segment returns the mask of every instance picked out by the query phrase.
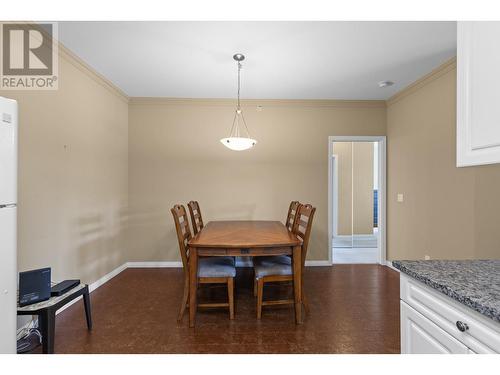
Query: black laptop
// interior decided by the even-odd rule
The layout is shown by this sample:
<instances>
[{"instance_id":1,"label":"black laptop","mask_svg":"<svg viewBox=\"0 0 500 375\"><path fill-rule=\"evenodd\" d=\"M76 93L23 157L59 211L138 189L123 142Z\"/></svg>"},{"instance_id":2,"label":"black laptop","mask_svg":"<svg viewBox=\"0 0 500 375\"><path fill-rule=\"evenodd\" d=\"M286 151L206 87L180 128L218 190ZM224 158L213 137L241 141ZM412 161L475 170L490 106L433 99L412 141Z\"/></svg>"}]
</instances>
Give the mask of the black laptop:
<instances>
[{"instance_id":1,"label":"black laptop","mask_svg":"<svg viewBox=\"0 0 500 375\"><path fill-rule=\"evenodd\" d=\"M44 268L22 272L19 273L19 305L24 306L47 300L51 297L51 268Z\"/></svg>"}]
</instances>

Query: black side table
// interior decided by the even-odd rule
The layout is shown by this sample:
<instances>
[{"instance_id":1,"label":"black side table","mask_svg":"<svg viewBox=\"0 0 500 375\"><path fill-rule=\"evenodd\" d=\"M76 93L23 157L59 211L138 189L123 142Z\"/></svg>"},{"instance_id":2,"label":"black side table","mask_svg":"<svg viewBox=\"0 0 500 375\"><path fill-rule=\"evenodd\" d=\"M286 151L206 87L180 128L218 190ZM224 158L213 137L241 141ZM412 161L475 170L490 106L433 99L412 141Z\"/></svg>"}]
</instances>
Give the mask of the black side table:
<instances>
[{"instance_id":1,"label":"black side table","mask_svg":"<svg viewBox=\"0 0 500 375\"><path fill-rule=\"evenodd\" d=\"M22 307L18 306L17 311L17 315L38 315L38 323L42 336L42 350L44 354L54 354L55 323L55 319L56 311L73 300L81 296L83 296L87 325L88 330L92 330L92 323L90 299L88 285L84 284L80 284L64 294L56 297L52 297L48 300L34 304Z\"/></svg>"}]
</instances>

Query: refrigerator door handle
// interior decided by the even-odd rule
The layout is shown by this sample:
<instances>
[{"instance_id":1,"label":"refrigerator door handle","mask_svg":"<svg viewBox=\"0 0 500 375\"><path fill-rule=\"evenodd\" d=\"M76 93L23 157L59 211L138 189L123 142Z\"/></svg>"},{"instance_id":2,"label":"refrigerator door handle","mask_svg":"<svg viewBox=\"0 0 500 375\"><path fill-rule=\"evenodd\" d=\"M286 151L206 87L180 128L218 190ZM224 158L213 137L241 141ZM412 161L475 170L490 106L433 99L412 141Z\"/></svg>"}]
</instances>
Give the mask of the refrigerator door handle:
<instances>
[{"instance_id":1,"label":"refrigerator door handle","mask_svg":"<svg viewBox=\"0 0 500 375\"><path fill-rule=\"evenodd\" d=\"M16 204L6 204L4 205L0 205L0 209L3 208L13 208L17 206Z\"/></svg>"}]
</instances>

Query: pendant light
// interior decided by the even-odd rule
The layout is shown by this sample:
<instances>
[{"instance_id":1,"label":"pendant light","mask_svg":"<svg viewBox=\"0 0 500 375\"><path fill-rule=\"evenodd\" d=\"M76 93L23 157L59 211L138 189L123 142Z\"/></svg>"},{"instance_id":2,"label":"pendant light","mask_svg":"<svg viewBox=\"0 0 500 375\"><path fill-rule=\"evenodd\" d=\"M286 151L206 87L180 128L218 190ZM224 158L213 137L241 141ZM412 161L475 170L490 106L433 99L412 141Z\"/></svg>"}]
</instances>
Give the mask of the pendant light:
<instances>
[{"instance_id":1,"label":"pendant light","mask_svg":"<svg viewBox=\"0 0 500 375\"><path fill-rule=\"evenodd\" d=\"M253 147L258 142L251 137L246 124L240 104L240 74L242 65L241 62L245 59L244 55L238 53L233 56L233 59L237 62L238 68L238 81L237 102L237 106L236 108L232 126L230 132L229 137L220 139L220 142L229 149L236 151L242 151Z\"/></svg>"}]
</instances>

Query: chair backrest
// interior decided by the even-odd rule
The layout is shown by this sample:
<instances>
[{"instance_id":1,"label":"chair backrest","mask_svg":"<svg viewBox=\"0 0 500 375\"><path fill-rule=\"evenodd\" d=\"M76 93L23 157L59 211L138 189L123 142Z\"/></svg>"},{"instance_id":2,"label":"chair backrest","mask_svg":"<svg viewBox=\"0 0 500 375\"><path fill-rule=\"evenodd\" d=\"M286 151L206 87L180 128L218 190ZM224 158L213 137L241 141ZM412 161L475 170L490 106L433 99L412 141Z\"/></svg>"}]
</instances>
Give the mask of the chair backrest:
<instances>
[{"instance_id":1,"label":"chair backrest","mask_svg":"<svg viewBox=\"0 0 500 375\"><path fill-rule=\"evenodd\" d=\"M179 247L183 264L184 270L187 272L188 268L189 250L188 243L192 236L189 225L187 214L184 205L175 205L171 210L173 216L176 229Z\"/></svg>"},{"instance_id":2,"label":"chair backrest","mask_svg":"<svg viewBox=\"0 0 500 375\"><path fill-rule=\"evenodd\" d=\"M306 266L305 265L305 261L307 253L308 246L312 225L314 214L316 209L309 204L304 205L300 204L297 210L296 216L293 227L292 232L298 237L302 240L302 267Z\"/></svg>"},{"instance_id":3,"label":"chair backrest","mask_svg":"<svg viewBox=\"0 0 500 375\"><path fill-rule=\"evenodd\" d=\"M297 201L292 201L290 204L286 219L285 224L288 230L292 231L298 207L299 207L300 203Z\"/></svg>"},{"instance_id":4,"label":"chair backrest","mask_svg":"<svg viewBox=\"0 0 500 375\"><path fill-rule=\"evenodd\" d=\"M196 235L204 226L202 217L199 205L197 201L189 201L188 206L190 213L193 230L193 234Z\"/></svg>"}]
</instances>

